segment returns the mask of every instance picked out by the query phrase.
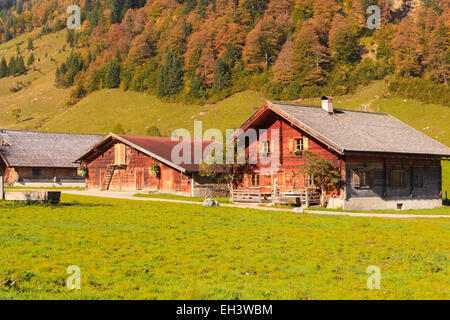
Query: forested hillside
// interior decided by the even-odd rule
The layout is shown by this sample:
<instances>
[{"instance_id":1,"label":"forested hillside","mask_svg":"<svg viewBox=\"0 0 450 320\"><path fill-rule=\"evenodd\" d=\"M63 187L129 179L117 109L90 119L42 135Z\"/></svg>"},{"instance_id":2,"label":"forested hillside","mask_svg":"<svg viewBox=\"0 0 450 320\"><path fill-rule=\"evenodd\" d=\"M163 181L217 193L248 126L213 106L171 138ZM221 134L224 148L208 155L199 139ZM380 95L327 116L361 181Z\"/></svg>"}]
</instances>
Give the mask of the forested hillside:
<instances>
[{"instance_id":1,"label":"forested hillside","mask_svg":"<svg viewBox=\"0 0 450 320\"><path fill-rule=\"evenodd\" d=\"M448 79L450 71L450 44L449 35L450 19L449 0L378 0L124 0L8 0L0 2L0 41L8 41L26 32L31 32L24 51L18 48L16 55L5 58L0 55L0 77L16 76L27 72L35 62L33 42L44 35L56 32L66 27L66 8L73 3L79 5L82 12L82 28L78 30L63 30L66 43L59 51L67 53L67 60L58 63L54 83L61 88L71 88L70 104L74 104L86 95L103 88L118 88L154 94L163 99L187 103L214 102L247 89L254 89L273 99L293 99L315 97L325 94L340 95L354 92L358 85L381 79L389 79L389 90L394 94L418 99L424 102L449 105ZM366 7L376 3L381 9L381 30L369 30L366 26Z\"/></svg>"}]
</instances>

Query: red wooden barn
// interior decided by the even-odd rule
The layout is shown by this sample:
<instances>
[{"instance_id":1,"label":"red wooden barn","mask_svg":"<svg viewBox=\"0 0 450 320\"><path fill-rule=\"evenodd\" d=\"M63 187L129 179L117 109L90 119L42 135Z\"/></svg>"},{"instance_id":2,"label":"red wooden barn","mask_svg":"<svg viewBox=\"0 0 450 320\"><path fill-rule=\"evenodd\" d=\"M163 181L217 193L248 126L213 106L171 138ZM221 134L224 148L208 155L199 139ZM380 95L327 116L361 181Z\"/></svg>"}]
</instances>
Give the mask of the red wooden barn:
<instances>
[{"instance_id":1,"label":"red wooden barn","mask_svg":"<svg viewBox=\"0 0 450 320\"><path fill-rule=\"evenodd\" d=\"M312 194L314 188L314 177L305 176L300 168L305 161L305 150L310 151L332 161L335 167L339 169L343 181L341 188L330 194L329 207L341 207L345 209L393 209L430 208L442 205L442 180L441 159L450 156L450 149L438 142L391 116L383 113L366 112L333 108L332 100L324 97L322 107L276 102L268 102L254 113L241 127L244 133L251 129L267 129L268 139L262 139L259 135L255 143L259 153L266 153L276 164L276 168L267 170L268 166L259 162L238 188L235 198L245 200L245 195L254 194L261 194L270 200L279 197L286 199L304 196L308 187ZM271 136L274 129L279 129L275 141ZM275 142L279 145L279 153L274 150Z\"/></svg>"},{"instance_id":2,"label":"red wooden barn","mask_svg":"<svg viewBox=\"0 0 450 320\"><path fill-rule=\"evenodd\" d=\"M227 187L210 178L202 177L199 173L199 165L194 163L193 155L195 142L191 140L183 140L191 150L190 163L175 163L172 158L172 150L180 141L165 137L149 137L109 134L83 154L76 161L86 170L86 189L115 190L121 191L132 190L152 191L163 193L169 193L192 196L225 196L229 193ZM213 141L199 141L202 150Z\"/></svg>"}]
</instances>

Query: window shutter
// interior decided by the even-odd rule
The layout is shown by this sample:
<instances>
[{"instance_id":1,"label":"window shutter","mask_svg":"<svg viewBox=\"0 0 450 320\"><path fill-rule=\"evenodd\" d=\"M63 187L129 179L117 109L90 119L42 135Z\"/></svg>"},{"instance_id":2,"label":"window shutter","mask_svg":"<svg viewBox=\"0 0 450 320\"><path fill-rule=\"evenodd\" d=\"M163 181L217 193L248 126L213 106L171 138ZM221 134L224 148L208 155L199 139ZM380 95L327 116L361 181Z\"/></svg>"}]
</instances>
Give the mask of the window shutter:
<instances>
[{"instance_id":1,"label":"window shutter","mask_svg":"<svg viewBox=\"0 0 450 320\"><path fill-rule=\"evenodd\" d=\"M360 187L360 178L357 171L354 170L352 173L352 175L353 187L358 188Z\"/></svg>"},{"instance_id":2,"label":"window shutter","mask_svg":"<svg viewBox=\"0 0 450 320\"><path fill-rule=\"evenodd\" d=\"M275 150L274 149L274 141L272 140L270 140L270 153L273 154Z\"/></svg>"},{"instance_id":3,"label":"window shutter","mask_svg":"<svg viewBox=\"0 0 450 320\"><path fill-rule=\"evenodd\" d=\"M309 148L309 142L308 138L304 137L306 138L303 138L303 150L308 150Z\"/></svg>"},{"instance_id":4,"label":"window shutter","mask_svg":"<svg viewBox=\"0 0 450 320\"><path fill-rule=\"evenodd\" d=\"M115 144L114 147L114 164L119 164L119 156L120 152L119 147L120 145L119 144Z\"/></svg>"},{"instance_id":5,"label":"window shutter","mask_svg":"<svg viewBox=\"0 0 450 320\"><path fill-rule=\"evenodd\" d=\"M295 140L291 139L289 141L289 150L290 152L294 151L294 141Z\"/></svg>"}]
</instances>

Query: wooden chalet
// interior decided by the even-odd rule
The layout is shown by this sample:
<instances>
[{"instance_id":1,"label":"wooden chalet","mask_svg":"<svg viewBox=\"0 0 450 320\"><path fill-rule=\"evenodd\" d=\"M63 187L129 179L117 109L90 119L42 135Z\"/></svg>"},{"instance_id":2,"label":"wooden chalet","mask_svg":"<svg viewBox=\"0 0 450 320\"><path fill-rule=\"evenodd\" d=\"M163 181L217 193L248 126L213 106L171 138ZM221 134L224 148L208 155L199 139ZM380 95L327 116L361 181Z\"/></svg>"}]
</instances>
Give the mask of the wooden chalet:
<instances>
[{"instance_id":1,"label":"wooden chalet","mask_svg":"<svg viewBox=\"0 0 450 320\"><path fill-rule=\"evenodd\" d=\"M442 205L442 179L441 160L450 157L450 149L388 114L339 109L334 109L330 98L324 97L322 107L276 102L267 102L250 117L241 127L244 133L249 129L267 129L268 140L271 140L271 130L278 129L278 135L280 150L276 153L272 151L274 140L263 146L259 140L254 142L258 145L259 152L268 152L269 156L276 157L277 170L268 171L267 166L258 162L253 171L245 177L244 181L233 193L233 199L244 201L259 201L294 200L299 197L304 202L307 196L313 202L318 202L318 191L315 187L314 178L301 173L300 167L305 161L305 151L311 151L326 159L331 160L339 170L343 181L341 188L329 195L328 207L348 209L410 209L438 207Z\"/></svg>"},{"instance_id":2,"label":"wooden chalet","mask_svg":"<svg viewBox=\"0 0 450 320\"><path fill-rule=\"evenodd\" d=\"M0 130L0 174L4 179L6 185L12 186L35 187L84 187L86 181L77 174L77 165L73 163L73 159L78 155L100 140L102 136L96 135L69 134L6 130Z\"/></svg>"},{"instance_id":3,"label":"wooden chalet","mask_svg":"<svg viewBox=\"0 0 450 320\"><path fill-rule=\"evenodd\" d=\"M81 166L86 168L86 189L124 191L140 191L177 194L189 196L227 196L229 192L226 186L219 184L215 180L199 175L199 164L193 164L194 140L183 140L191 149L191 164L176 164L172 159L172 150L180 141L165 137L150 137L110 134L76 159ZM214 142L210 141L199 141L202 149Z\"/></svg>"}]
</instances>

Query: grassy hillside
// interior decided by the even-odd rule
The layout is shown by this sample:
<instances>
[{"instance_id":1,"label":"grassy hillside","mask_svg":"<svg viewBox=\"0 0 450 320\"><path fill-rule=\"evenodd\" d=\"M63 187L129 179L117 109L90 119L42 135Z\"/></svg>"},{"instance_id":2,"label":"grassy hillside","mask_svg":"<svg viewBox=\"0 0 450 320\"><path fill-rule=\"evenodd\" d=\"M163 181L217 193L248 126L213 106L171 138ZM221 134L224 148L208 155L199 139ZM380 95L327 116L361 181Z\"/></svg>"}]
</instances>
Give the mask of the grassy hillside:
<instances>
[{"instance_id":1,"label":"grassy hillside","mask_svg":"<svg viewBox=\"0 0 450 320\"><path fill-rule=\"evenodd\" d=\"M88 96L76 105L56 115L41 127L43 131L60 131L94 133L109 133L115 124L120 122L129 134L145 134L147 127L154 125L160 128L163 133L170 135L174 129L181 128L192 130L194 125L194 120L202 120L204 128L217 128L221 130L238 127L244 121L265 101L258 92L248 91L236 94L216 104L202 106L198 105L186 105L179 103L166 103L159 100L154 96L146 94L133 92L125 92L120 89L105 89Z\"/></svg>"},{"instance_id":2,"label":"grassy hillside","mask_svg":"<svg viewBox=\"0 0 450 320\"><path fill-rule=\"evenodd\" d=\"M16 77L9 77L0 79L0 127L6 128L25 129L39 129L42 123L54 115L62 111L70 94L70 89L55 88L54 82L56 67L66 59L69 51L62 51L64 44L64 33L60 32L47 35L34 41L34 45L35 49L33 51L36 61L26 74ZM6 43L0 44L0 57L4 56L9 63L10 57L17 54L17 46L19 46L21 55L24 57L26 62L31 54L26 48L27 44L27 39L34 36L28 33ZM21 122L17 124L15 119L11 115L11 109L17 106L22 109ZM14 93L10 91L13 88L20 82L24 84L30 83L30 86Z\"/></svg>"}]
</instances>

